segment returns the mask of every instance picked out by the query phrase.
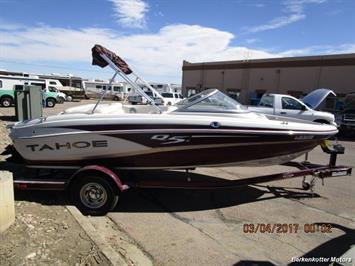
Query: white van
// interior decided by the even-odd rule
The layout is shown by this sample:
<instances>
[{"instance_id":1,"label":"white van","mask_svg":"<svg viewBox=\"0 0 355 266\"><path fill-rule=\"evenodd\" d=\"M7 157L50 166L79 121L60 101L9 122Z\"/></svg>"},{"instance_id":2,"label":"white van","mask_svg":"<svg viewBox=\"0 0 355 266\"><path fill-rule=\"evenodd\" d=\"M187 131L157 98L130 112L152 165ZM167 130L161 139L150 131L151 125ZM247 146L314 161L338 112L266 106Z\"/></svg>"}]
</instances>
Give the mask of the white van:
<instances>
[{"instance_id":1,"label":"white van","mask_svg":"<svg viewBox=\"0 0 355 266\"><path fill-rule=\"evenodd\" d=\"M127 86L124 84L120 82L115 82L110 85L112 86L109 86L109 82L107 81L100 81L94 80L92 81L84 81L84 84L85 94L87 98L96 98L101 97L101 96L105 90L106 92L104 98L105 99L107 99L117 101L123 100L127 94Z\"/></svg>"}]
</instances>

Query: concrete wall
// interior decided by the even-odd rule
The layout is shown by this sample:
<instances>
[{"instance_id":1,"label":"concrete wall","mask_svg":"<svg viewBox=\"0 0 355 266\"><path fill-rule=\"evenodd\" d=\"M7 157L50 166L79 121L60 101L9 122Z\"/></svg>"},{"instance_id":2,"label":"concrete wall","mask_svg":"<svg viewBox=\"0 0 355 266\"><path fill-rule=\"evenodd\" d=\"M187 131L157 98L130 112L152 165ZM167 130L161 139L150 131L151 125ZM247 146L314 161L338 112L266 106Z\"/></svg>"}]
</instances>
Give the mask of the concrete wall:
<instances>
[{"instance_id":1,"label":"concrete wall","mask_svg":"<svg viewBox=\"0 0 355 266\"><path fill-rule=\"evenodd\" d=\"M321 68L320 79L320 87L336 88L335 89L336 91L340 93L344 93L355 92L355 66L340 66L336 67L323 67Z\"/></svg>"},{"instance_id":2,"label":"concrete wall","mask_svg":"<svg viewBox=\"0 0 355 266\"><path fill-rule=\"evenodd\" d=\"M241 92L240 101L245 104L249 104L251 96L257 92L292 93L301 93L305 94L317 88L328 88L332 89L338 94L342 95L355 91L355 54L348 55L330 56L310 57L296 58L287 60L283 58L279 59L254 60L254 64L252 59L248 65L249 62L235 61L215 63L184 63L183 72L182 90L185 96L188 88L195 88L199 91L208 88L216 88L225 92L229 89L239 89ZM329 60L340 60L335 64ZM276 66L281 63L285 66ZM341 65L343 59L347 60ZM307 61L303 65L302 60ZM272 64L277 65L272 68ZM261 67L257 67L259 63ZM328 60L330 65L327 65Z\"/></svg>"}]
</instances>

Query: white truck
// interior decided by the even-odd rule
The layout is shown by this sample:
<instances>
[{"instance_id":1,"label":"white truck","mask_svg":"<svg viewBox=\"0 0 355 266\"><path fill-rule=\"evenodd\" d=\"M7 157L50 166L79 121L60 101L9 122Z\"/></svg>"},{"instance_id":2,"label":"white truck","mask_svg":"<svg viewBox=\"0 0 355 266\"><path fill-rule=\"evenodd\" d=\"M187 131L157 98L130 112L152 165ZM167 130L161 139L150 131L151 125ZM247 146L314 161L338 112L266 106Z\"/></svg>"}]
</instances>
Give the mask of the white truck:
<instances>
[{"instance_id":1,"label":"white truck","mask_svg":"<svg viewBox=\"0 0 355 266\"><path fill-rule=\"evenodd\" d=\"M46 107L54 107L56 103L62 102L62 94L57 92L59 91L48 88L46 85L47 82L43 79L40 79L36 76L29 77L0 75L0 106L5 107L11 107L15 102L15 90L22 89L24 85L33 85L38 86L42 88L43 95L43 101Z\"/></svg>"},{"instance_id":2,"label":"white truck","mask_svg":"<svg viewBox=\"0 0 355 266\"><path fill-rule=\"evenodd\" d=\"M163 92L161 94L163 98L163 103L165 106L168 105L173 105L183 99L183 97L182 95L178 93L168 92Z\"/></svg>"},{"instance_id":3,"label":"white truck","mask_svg":"<svg viewBox=\"0 0 355 266\"><path fill-rule=\"evenodd\" d=\"M314 110L324 101L327 96L331 94L335 96L335 94L333 91L326 89L318 89L313 91L307 95L301 100L298 99L289 95L279 94L264 94L259 102L258 106L248 106L249 110L254 112L295 118L312 121L314 122L330 124L336 125L334 115L328 112L318 111Z\"/></svg>"}]
</instances>

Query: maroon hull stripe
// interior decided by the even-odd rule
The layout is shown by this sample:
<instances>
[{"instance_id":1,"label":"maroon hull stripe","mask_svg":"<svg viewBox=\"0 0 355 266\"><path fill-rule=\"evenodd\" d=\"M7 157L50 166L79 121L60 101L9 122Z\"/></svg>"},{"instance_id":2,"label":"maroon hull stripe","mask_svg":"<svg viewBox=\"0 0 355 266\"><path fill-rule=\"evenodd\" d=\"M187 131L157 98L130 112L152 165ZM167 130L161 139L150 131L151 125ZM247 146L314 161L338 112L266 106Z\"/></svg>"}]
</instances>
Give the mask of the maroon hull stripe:
<instances>
[{"instance_id":1,"label":"maroon hull stripe","mask_svg":"<svg viewBox=\"0 0 355 266\"><path fill-rule=\"evenodd\" d=\"M119 138L131 141L143 145L154 148L158 147L177 146L194 145L228 144L251 143L254 145L259 143L272 142L288 142L286 143L295 142L301 142L305 141L301 139L300 140L296 139L301 136L287 135L266 135L260 136L260 134L237 134L233 133L227 134L216 134L210 133L204 134L176 133L172 130L171 133L153 134L142 133L130 134L102 134L112 137ZM312 136L312 140L317 140L324 139L326 136ZM162 141L161 138L166 138L166 140Z\"/></svg>"}]
</instances>

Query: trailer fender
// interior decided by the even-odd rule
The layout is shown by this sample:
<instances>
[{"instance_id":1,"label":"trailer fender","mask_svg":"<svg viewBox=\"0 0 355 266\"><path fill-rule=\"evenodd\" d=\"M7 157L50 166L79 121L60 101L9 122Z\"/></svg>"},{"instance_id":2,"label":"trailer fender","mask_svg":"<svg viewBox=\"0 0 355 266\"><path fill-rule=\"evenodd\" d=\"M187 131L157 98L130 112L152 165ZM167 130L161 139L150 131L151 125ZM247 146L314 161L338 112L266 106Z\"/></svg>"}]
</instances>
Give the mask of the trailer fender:
<instances>
[{"instance_id":1,"label":"trailer fender","mask_svg":"<svg viewBox=\"0 0 355 266\"><path fill-rule=\"evenodd\" d=\"M85 172L98 172L105 175L106 176L117 185L117 187L121 192L129 188L129 186L124 184L123 183L117 174L115 173L110 169L106 167L98 165L90 165L81 168L74 173L70 178L67 183L67 187L69 186L76 177Z\"/></svg>"}]
</instances>

